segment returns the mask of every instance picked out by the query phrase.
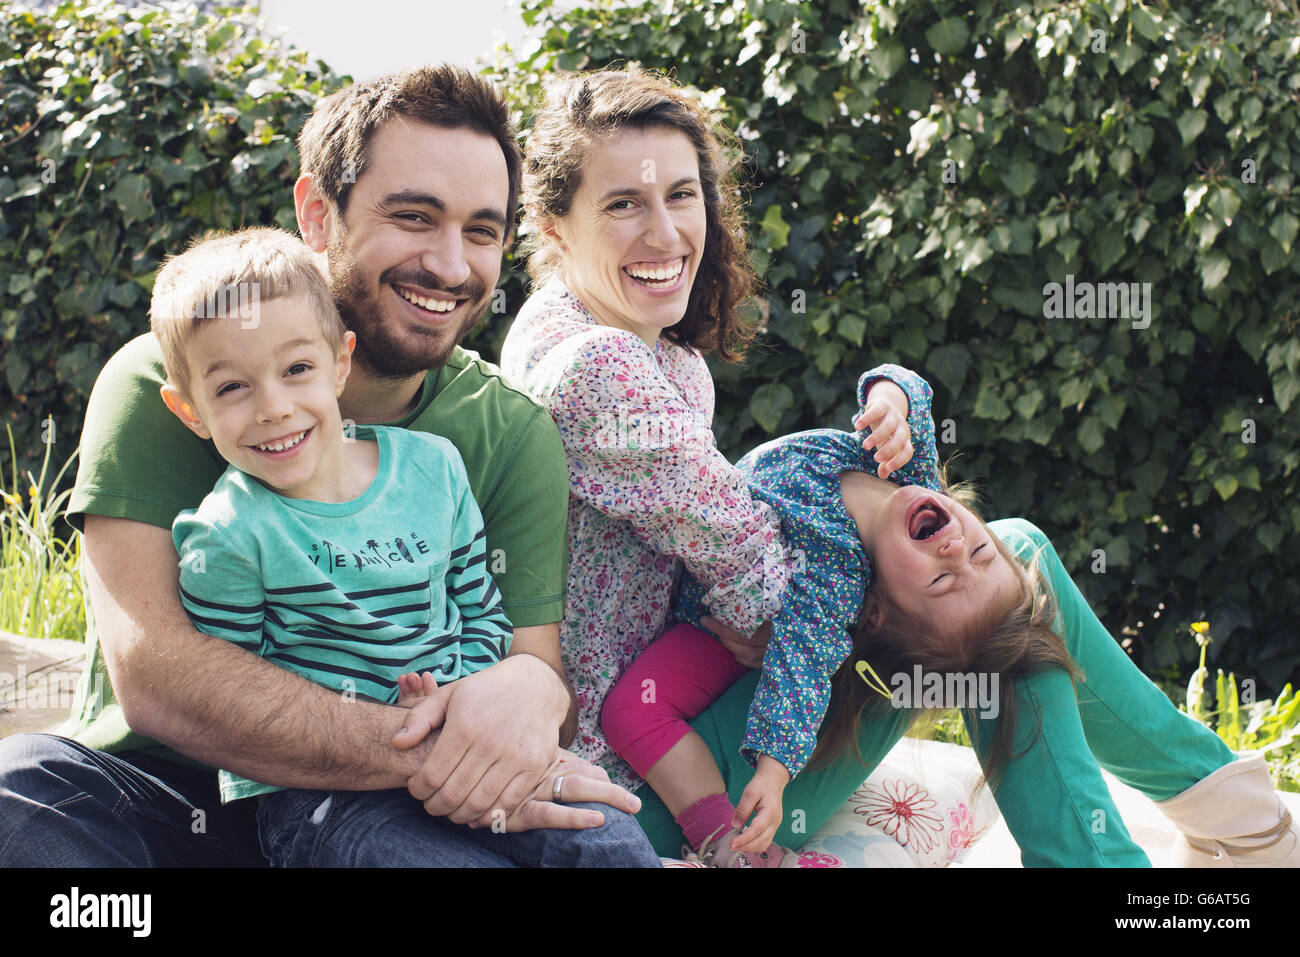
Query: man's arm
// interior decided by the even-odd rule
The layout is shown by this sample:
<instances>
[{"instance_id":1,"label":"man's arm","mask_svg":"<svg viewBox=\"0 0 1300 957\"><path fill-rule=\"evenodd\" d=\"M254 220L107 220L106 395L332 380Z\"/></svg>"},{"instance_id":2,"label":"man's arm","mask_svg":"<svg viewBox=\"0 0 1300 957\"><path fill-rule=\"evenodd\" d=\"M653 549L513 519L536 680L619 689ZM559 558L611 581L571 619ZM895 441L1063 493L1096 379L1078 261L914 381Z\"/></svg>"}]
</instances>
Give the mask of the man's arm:
<instances>
[{"instance_id":1,"label":"man's arm","mask_svg":"<svg viewBox=\"0 0 1300 957\"><path fill-rule=\"evenodd\" d=\"M392 746L392 735L409 713L404 709L343 697L246 652L226 640L197 632L180 604L176 553L169 530L141 522L87 514L84 527L84 555L89 602L93 608L106 665L126 721L132 730L153 738L198 761L278 786L318 789L372 790L404 786L432 747L433 738L405 751Z\"/></svg>"},{"instance_id":2,"label":"man's arm","mask_svg":"<svg viewBox=\"0 0 1300 957\"><path fill-rule=\"evenodd\" d=\"M559 746L567 749L576 737L578 708L576 694L565 673L560 652L560 623L549 624L516 629L508 657L522 654L526 654L540 659L552 668L561 681L569 697L569 707L559 731Z\"/></svg>"}]
</instances>

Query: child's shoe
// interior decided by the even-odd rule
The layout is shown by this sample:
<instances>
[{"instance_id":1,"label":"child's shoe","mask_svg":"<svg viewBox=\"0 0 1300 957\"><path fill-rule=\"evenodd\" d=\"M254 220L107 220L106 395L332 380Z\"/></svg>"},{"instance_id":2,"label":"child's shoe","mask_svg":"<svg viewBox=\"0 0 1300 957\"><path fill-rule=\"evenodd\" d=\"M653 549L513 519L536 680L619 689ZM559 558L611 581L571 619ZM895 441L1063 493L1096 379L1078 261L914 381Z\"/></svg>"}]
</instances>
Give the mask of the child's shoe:
<instances>
[{"instance_id":1,"label":"child's shoe","mask_svg":"<svg viewBox=\"0 0 1300 957\"><path fill-rule=\"evenodd\" d=\"M684 858L689 861L697 860L707 867L718 868L793 868L797 866L797 854L774 843L763 853L735 851L730 848L730 841L742 832L740 828L731 828L719 837L712 837L704 842L697 854L688 851Z\"/></svg>"},{"instance_id":2,"label":"child's shoe","mask_svg":"<svg viewBox=\"0 0 1300 957\"><path fill-rule=\"evenodd\" d=\"M1183 833L1185 840L1174 866L1186 867L1300 867L1300 833L1290 813L1274 791L1262 754L1256 753L1227 764L1183 792L1156 805Z\"/></svg>"}]
</instances>

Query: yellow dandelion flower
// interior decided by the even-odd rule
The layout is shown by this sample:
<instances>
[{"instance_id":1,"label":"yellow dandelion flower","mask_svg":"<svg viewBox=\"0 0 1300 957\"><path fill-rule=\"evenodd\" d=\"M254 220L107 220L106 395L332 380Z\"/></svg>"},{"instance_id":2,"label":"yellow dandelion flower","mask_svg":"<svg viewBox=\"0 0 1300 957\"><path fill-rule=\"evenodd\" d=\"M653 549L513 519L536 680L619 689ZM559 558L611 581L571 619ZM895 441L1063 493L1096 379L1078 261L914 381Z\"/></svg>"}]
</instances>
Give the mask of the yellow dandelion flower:
<instances>
[{"instance_id":1,"label":"yellow dandelion flower","mask_svg":"<svg viewBox=\"0 0 1300 957\"><path fill-rule=\"evenodd\" d=\"M1191 624L1192 631L1198 635L1204 635L1208 630L1210 624L1206 621L1198 621Z\"/></svg>"},{"instance_id":2,"label":"yellow dandelion flower","mask_svg":"<svg viewBox=\"0 0 1300 957\"><path fill-rule=\"evenodd\" d=\"M28 493L30 498L35 499L39 496L39 491L36 486L32 485L29 489Z\"/></svg>"}]
</instances>

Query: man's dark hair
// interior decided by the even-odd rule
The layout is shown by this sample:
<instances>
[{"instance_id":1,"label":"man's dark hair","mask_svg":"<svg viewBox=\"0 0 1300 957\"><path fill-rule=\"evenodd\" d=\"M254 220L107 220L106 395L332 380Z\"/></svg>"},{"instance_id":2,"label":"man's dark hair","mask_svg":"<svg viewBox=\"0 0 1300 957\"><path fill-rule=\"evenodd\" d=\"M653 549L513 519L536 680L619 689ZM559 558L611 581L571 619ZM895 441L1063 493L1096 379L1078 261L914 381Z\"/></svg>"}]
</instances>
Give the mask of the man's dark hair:
<instances>
[{"instance_id":1,"label":"man's dark hair","mask_svg":"<svg viewBox=\"0 0 1300 957\"><path fill-rule=\"evenodd\" d=\"M354 83L320 100L297 138L302 172L312 174L322 195L344 215L352 186L365 168L367 147L374 132L387 121L398 116L448 128L465 127L498 140L506 160L509 182L507 229L513 227L520 189L522 160L508 106L488 81L465 69L445 63L396 73L365 82Z\"/></svg>"}]
</instances>

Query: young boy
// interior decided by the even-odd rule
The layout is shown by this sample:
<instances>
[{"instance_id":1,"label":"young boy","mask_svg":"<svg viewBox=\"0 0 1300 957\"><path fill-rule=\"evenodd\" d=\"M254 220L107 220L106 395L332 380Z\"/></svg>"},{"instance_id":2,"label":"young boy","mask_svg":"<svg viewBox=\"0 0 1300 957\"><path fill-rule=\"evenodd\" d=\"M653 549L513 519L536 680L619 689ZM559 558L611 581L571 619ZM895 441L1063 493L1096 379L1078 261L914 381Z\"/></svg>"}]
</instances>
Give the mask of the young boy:
<instances>
[{"instance_id":1,"label":"young boy","mask_svg":"<svg viewBox=\"0 0 1300 957\"><path fill-rule=\"evenodd\" d=\"M303 243L279 230L258 228L210 239L169 260L156 277L150 323L162 349L168 379L160 392L169 409L197 435L212 442L229 467L199 508L179 514L172 533L181 561L181 600L197 629L223 638L343 695L402 704L505 658L513 633L487 566L483 523L458 452L448 440L427 433L342 422L338 402L349 372L355 334L344 329L324 280ZM505 834L495 827L476 831L432 817L406 791L332 792L284 790L221 771L222 803L259 794L258 822L264 849L274 864L312 863L310 848L329 835L348 841L358 827L388 829L392 840L365 842L393 865L534 865L655 863L637 826L610 828L610 822L589 832L555 830Z\"/></svg>"}]
</instances>

